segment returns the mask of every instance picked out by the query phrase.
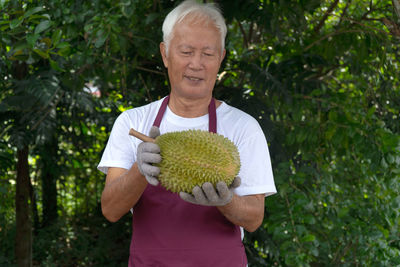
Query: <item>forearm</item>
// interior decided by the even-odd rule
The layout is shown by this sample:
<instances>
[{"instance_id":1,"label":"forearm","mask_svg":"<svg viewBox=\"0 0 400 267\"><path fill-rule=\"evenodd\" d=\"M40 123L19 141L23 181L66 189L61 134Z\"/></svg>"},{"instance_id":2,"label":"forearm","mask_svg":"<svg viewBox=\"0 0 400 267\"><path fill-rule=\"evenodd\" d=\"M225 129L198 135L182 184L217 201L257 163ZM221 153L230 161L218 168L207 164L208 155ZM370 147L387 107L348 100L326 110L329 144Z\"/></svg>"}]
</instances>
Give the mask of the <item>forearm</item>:
<instances>
[{"instance_id":1,"label":"forearm","mask_svg":"<svg viewBox=\"0 0 400 267\"><path fill-rule=\"evenodd\" d=\"M254 232L262 223L264 216L264 195L260 194L259 195L239 196L234 194L232 201L228 204L224 206L219 206L217 207L224 216L235 225L242 226L246 231L250 232Z\"/></svg>"},{"instance_id":2,"label":"forearm","mask_svg":"<svg viewBox=\"0 0 400 267\"><path fill-rule=\"evenodd\" d=\"M117 221L135 205L141 196L147 185L147 181L140 173L135 162L135 164L128 170L117 168L113 168L109 170L109 174L107 176L106 184L103 191L101 199L102 210L103 214L108 220L113 222Z\"/></svg>"}]
</instances>

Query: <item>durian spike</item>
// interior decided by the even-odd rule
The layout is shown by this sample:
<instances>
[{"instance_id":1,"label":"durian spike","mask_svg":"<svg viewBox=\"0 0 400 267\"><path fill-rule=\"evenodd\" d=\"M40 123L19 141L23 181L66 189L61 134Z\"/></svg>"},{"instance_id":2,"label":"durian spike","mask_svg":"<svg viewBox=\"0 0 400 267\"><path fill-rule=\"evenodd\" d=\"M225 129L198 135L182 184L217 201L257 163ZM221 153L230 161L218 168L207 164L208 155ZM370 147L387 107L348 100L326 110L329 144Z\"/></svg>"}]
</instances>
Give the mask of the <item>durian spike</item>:
<instances>
[{"instance_id":1,"label":"durian spike","mask_svg":"<svg viewBox=\"0 0 400 267\"><path fill-rule=\"evenodd\" d=\"M132 128L131 128L129 132L129 135L133 136L145 142L150 142L154 143L155 141L156 140L152 138L141 133L137 131Z\"/></svg>"}]
</instances>

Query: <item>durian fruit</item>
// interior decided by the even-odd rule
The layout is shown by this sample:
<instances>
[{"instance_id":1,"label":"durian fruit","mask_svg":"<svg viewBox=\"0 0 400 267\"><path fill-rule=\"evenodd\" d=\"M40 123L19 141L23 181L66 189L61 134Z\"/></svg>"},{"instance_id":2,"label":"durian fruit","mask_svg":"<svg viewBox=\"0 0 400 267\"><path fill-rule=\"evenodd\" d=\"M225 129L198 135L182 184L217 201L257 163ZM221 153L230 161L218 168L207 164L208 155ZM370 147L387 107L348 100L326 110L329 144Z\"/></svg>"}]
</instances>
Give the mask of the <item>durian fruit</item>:
<instances>
[{"instance_id":1,"label":"durian fruit","mask_svg":"<svg viewBox=\"0 0 400 267\"><path fill-rule=\"evenodd\" d=\"M186 192L191 193L194 186L200 186L206 182L210 182L215 186L217 182L223 181L229 186L237 175L240 169L240 157L237 147L227 138L221 135L200 130L189 130L178 132L171 132L158 136L154 141L160 146L162 161L156 165L160 167L160 174L158 178L162 186L168 190L174 192Z\"/></svg>"}]
</instances>

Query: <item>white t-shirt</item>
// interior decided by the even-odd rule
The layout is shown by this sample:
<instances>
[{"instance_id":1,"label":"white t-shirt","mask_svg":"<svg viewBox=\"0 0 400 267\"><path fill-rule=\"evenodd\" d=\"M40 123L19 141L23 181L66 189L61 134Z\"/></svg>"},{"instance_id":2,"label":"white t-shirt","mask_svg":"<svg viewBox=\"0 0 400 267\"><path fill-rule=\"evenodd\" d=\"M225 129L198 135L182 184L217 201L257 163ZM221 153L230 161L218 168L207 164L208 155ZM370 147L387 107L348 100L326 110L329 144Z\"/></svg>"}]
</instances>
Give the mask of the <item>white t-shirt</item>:
<instances>
[{"instance_id":1,"label":"white t-shirt","mask_svg":"<svg viewBox=\"0 0 400 267\"><path fill-rule=\"evenodd\" d=\"M241 179L241 185L235 189L235 193L239 195L265 194L267 196L276 193L269 153L267 143L262 130L258 123L254 118L242 111L223 102L216 110L217 118L217 133L223 135L229 139L238 147L241 163L240 171L238 175ZM107 173L108 167L117 167L126 169L130 169L133 164L136 160L136 153L137 147L142 141L129 135L130 127L144 134L148 134L160 107L162 99L140 107L125 111L116 119L106 147L98 167L100 171ZM209 121L208 114L195 118L187 118L181 117L175 114L167 107L160 125L160 134L169 132L193 129L199 129L208 131Z\"/></svg>"}]
</instances>

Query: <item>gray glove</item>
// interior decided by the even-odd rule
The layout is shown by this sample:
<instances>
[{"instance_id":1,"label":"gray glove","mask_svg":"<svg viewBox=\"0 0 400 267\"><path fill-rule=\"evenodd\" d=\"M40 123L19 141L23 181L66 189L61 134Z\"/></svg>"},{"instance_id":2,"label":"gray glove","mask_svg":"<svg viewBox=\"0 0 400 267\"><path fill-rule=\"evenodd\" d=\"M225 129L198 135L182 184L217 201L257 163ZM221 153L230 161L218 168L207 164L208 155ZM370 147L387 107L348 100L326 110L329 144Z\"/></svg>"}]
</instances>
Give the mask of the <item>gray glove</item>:
<instances>
[{"instance_id":1,"label":"gray glove","mask_svg":"<svg viewBox=\"0 0 400 267\"><path fill-rule=\"evenodd\" d=\"M195 186L192 191L192 195L185 192L180 192L180 197L184 200L191 203L206 206L222 206L226 205L232 201L233 195L233 189L237 188L240 185L241 181L240 177L236 177L230 186L228 187L225 182L218 182L215 189L211 183L207 182L201 186L203 187Z\"/></svg>"},{"instance_id":2,"label":"gray glove","mask_svg":"<svg viewBox=\"0 0 400 267\"><path fill-rule=\"evenodd\" d=\"M145 176L146 180L152 185L157 186L159 182L157 178L161 170L157 167L152 165L154 163L160 163L161 161L160 149L158 145L154 143L150 142L143 142L139 144L137 151L137 163L140 173ZM149 137L154 139L160 135L159 127L153 126L150 130Z\"/></svg>"}]
</instances>

